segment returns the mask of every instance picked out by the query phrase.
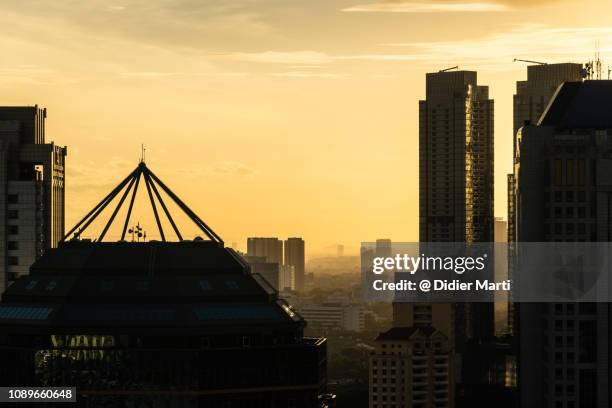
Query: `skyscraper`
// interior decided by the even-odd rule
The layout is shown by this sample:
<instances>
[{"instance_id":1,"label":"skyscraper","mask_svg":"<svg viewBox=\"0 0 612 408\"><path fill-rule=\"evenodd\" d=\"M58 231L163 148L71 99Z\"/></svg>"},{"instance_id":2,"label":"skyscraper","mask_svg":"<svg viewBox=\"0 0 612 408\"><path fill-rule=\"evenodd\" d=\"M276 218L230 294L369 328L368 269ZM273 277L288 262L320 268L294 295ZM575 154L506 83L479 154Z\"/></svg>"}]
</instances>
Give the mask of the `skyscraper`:
<instances>
[{"instance_id":1,"label":"skyscraper","mask_svg":"<svg viewBox=\"0 0 612 408\"><path fill-rule=\"evenodd\" d=\"M555 64L545 64L531 65L527 67L527 81L517 81L516 86L516 93L513 97L513 127L514 149L516 149L516 136L518 131L526 122L536 124L560 84L567 81L578 81L582 80L582 64L576 63L559 63Z\"/></svg>"},{"instance_id":2,"label":"skyscraper","mask_svg":"<svg viewBox=\"0 0 612 408\"><path fill-rule=\"evenodd\" d=\"M420 172L419 194L420 242L491 242L493 238L493 114L494 102L488 97L488 86L477 85L477 73L472 71L449 71L426 74L426 99L419 102L419 164Z\"/></svg>"},{"instance_id":3,"label":"skyscraper","mask_svg":"<svg viewBox=\"0 0 612 408\"><path fill-rule=\"evenodd\" d=\"M295 291L304 291L305 271L305 243L303 239L298 237L291 237L284 241L284 265L294 267L295 287Z\"/></svg>"},{"instance_id":4,"label":"skyscraper","mask_svg":"<svg viewBox=\"0 0 612 408\"><path fill-rule=\"evenodd\" d=\"M53 143L45 143L45 127L46 109L34 107L0 107L0 294L8 284L19 276L27 274L30 266L46 249L55 247L64 234L65 158L67 151L66 147L58 146Z\"/></svg>"},{"instance_id":5,"label":"skyscraper","mask_svg":"<svg viewBox=\"0 0 612 408\"><path fill-rule=\"evenodd\" d=\"M532 242L581 241L590 242L611 241L610 215L612 211L611 191L612 179L612 128L612 81L565 82L558 90L537 124L523 126L518 133L514 172L516 179L513 196L516 210L516 237L518 242ZM611 406L610 385L611 363L610 320L611 312L609 303L520 303L518 329L520 342L519 363L519 382L521 407L566 407L578 408Z\"/></svg>"},{"instance_id":6,"label":"skyscraper","mask_svg":"<svg viewBox=\"0 0 612 408\"><path fill-rule=\"evenodd\" d=\"M426 99L419 102L419 155L420 180L419 187L420 242L490 242L494 239L493 194L493 127L494 101L489 99L487 86L478 85L476 71L446 71L426 74ZM433 325L436 321L441 331L448 327L453 327L453 332L444 332L455 346L460 345L468 338L475 337L483 338L491 336L494 330L493 305L488 303L449 305L414 305L397 303L394 317L404 324L419 321L424 316L429 316Z\"/></svg>"},{"instance_id":7,"label":"skyscraper","mask_svg":"<svg viewBox=\"0 0 612 408\"><path fill-rule=\"evenodd\" d=\"M513 97L513 155L516 155L517 132L526 123L536 124L560 84L567 81L582 81L582 65L577 63L560 63L556 64L544 64L527 66L527 81L516 81L516 93ZM508 203L508 241L513 243L515 235L513 199L509 196ZM508 179L508 192L514 191L514 174L509 174Z\"/></svg>"},{"instance_id":8,"label":"skyscraper","mask_svg":"<svg viewBox=\"0 0 612 408\"><path fill-rule=\"evenodd\" d=\"M493 100L489 99L487 86L478 85L476 71L441 71L426 75L426 99L419 102L419 224L420 242L492 242L494 235L493 200ZM493 303L409 303L395 302L394 307L394 324L397 328L406 329L416 327L441 333L447 340L448 361L461 361L454 358L455 353L461 353L470 338L488 338L494 334ZM431 376L426 383L448 398L446 405L418 405L423 406L451 406L454 402L452 398L456 379L454 375L447 375L448 382L443 385L436 383ZM419 382L418 378L404 377L410 383ZM416 349L409 349L409 353L415 353Z\"/></svg>"},{"instance_id":9,"label":"skyscraper","mask_svg":"<svg viewBox=\"0 0 612 408\"><path fill-rule=\"evenodd\" d=\"M536 124L560 84L567 81L581 81L583 76L582 65L577 63L560 63L556 64L542 64L527 66L527 81L516 81L516 93L513 97L513 155L516 155L517 132L526 123ZM515 189L515 174L508 174L507 178L508 204L507 212L508 226L508 242L516 241L515 213L513 193ZM508 309L508 331L513 334L516 318L513 305L510 301ZM513 265L509 264L509 274L512 275Z\"/></svg>"}]
</instances>

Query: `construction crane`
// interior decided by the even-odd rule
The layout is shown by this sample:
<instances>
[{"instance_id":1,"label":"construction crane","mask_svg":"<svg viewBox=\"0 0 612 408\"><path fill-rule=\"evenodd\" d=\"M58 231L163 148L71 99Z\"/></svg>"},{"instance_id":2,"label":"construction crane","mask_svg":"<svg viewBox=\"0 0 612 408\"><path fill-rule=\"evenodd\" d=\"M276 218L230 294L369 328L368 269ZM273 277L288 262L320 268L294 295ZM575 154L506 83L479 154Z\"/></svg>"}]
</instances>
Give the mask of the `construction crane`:
<instances>
[{"instance_id":1,"label":"construction crane","mask_svg":"<svg viewBox=\"0 0 612 408\"><path fill-rule=\"evenodd\" d=\"M535 64L542 65L546 65L549 63L536 61L530 60L520 59L514 58L513 62L522 62Z\"/></svg>"},{"instance_id":2,"label":"construction crane","mask_svg":"<svg viewBox=\"0 0 612 408\"><path fill-rule=\"evenodd\" d=\"M439 71L440 73L445 72L447 72L452 70L459 69L459 66L453 66L455 67L446 68Z\"/></svg>"}]
</instances>

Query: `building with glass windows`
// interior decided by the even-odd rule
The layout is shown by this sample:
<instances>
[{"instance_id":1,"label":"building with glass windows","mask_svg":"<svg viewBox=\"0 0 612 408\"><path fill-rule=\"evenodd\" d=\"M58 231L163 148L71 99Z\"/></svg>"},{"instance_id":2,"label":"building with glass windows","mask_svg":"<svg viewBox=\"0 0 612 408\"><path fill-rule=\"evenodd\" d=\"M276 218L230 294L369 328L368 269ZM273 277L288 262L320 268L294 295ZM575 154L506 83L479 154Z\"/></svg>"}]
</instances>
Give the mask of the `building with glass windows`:
<instances>
[{"instance_id":1,"label":"building with glass windows","mask_svg":"<svg viewBox=\"0 0 612 408\"><path fill-rule=\"evenodd\" d=\"M321 407L326 387L326 339L303 337L305 322L260 275L252 274L248 264L212 232L209 240L197 239L193 241L105 242L101 238L95 242L77 239L81 229L77 228L75 237L48 251L32 265L29 275L20 277L5 291L0 304L0 383L4 386L68 386L77 388L78 407L292 407L296 408ZM142 162L133 174L144 174L146 187L156 191L150 180L154 177Z\"/></svg>"}]
</instances>

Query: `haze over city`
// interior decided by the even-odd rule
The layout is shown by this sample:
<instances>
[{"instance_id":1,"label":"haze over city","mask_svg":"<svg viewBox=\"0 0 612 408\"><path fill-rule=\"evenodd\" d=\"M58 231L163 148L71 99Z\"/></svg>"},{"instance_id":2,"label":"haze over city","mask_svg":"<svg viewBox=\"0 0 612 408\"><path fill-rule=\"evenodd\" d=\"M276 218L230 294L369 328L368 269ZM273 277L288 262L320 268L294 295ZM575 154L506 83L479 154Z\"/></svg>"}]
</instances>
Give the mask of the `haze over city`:
<instances>
[{"instance_id":1,"label":"haze over city","mask_svg":"<svg viewBox=\"0 0 612 408\"><path fill-rule=\"evenodd\" d=\"M68 146L66 227L70 227L139 162L141 143L147 146L147 164L230 242L244 246L247 236L303 236L310 254L323 251L339 242L356 249L359 241L382 237L405 241L418 240L418 100L424 98L424 74L457 65L462 69L478 71L478 83L490 86L490 97L495 100L495 214L506 217L506 174L510 172L512 141L512 98L517 80L525 79L525 64L511 62L516 58L548 62L587 62L599 51L607 72L612 34L609 22L610 3L602 0L582 4L559 1L378 2L374 0L286 2L249 0L196 2L184 1L64 2L40 1L24 3L0 2L0 41L5 57L0 68L0 87L5 105L28 105L35 103L48 108L47 139Z\"/></svg>"}]
</instances>

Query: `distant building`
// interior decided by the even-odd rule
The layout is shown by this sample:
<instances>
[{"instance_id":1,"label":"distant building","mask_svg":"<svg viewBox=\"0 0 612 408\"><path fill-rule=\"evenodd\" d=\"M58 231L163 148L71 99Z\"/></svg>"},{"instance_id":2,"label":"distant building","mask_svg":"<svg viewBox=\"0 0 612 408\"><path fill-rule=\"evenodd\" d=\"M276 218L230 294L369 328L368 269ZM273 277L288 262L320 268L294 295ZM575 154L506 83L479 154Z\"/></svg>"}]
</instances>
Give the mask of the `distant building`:
<instances>
[{"instance_id":1,"label":"distant building","mask_svg":"<svg viewBox=\"0 0 612 408\"><path fill-rule=\"evenodd\" d=\"M280 291L282 287L281 286L281 273L279 264L275 262L267 262L266 257L264 256L248 256L248 255L243 258L249 263L252 273L261 275L275 290Z\"/></svg>"},{"instance_id":2,"label":"distant building","mask_svg":"<svg viewBox=\"0 0 612 408\"><path fill-rule=\"evenodd\" d=\"M28 273L30 265L43 254L46 249L55 248L64 235L65 159L67 152L66 147L58 146L53 143L45 143L45 127L46 109L34 107L0 107L0 293L15 279Z\"/></svg>"},{"instance_id":3,"label":"distant building","mask_svg":"<svg viewBox=\"0 0 612 408\"><path fill-rule=\"evenodd\" d=\"M344 245L340 244L338 244L337 247L337 256L340 257L344 256Z\"/></svg>"},{"instance_id":4,"label":"distant building","mask_svg":"<svg viewBox=\"0 0 612 408\"><path fill-rule=\"evenodd\" d=\"M283 266L283 242L275 237L249 237L247 240L247 255L252 256L265 257L267 262L276 263Z\"/></svg>"},{"instance_id":5,"label":"distant building","mask_svg":"<svg viewBox=\"0 0 612 408\"><path fill-rule=\"evenodd\" d=\"M498 217L495 218L494 235L494 242L507 242L507 221L502 218Z\"/></svg>"},{"instance_id":6,"label":"distant building","mask_svg":"<svg viewBox=\"0 0 612 408\"><path fill-rule=\"evenodd\" d=\"M281 265L280 268L280 282L279 286L281 291L295 290L295 267L290 265Z\"/></svg>"},{"instance_id":7,"label":"distant building","mask_svg":"<svg viewBox=\"0 0 612 408\"><path fill-rule=\"evenodd\" d=\"M454 385L452 364L448 338L444 334L430 326L423 327L395 327L379 335L376 339L375 350L371 353L369 361L369 408L454 408Z\"/></svg>"},{"instance_id":8,"label":"distant building","mask_svg":"<svg viewBox=\"0 0 612 408\"><path fill-rule=\"evenodd\" d=\"M304 291L305 279L305 243L303 239L298 237L291 237L284 241L284 265L290 266L294 266L295 288L298 292Z\"/></svg>"},{"instance_id":9,"label":"distant building","mask_svg":"<svg viewBox=\"0 0 612 408\"><path fill-rule=\"evenodd\" d=\"M508 303L509 299L506 293L496 293L495 298L495 333L498 335L503 335L508 333ZM508 254L503 245L495 245L495 257L494 262L495 280L500 281L508 279ZM508 234L507 227L507 222L502 218L496 216L494 231L494 243L507 243Z\"/></svg>"},{"instance_id":10,"label":"distant building","mask_svg":"<svg viewBox=\"0 0 612 408\"><path fill-rule=\"evenodd\" d=\"M363 307L359 304L355 303L335 302L326 302L324 303L300 303L297 309L301 316L312 326L316 326L326 330L333 330L338 329L359 332L363 331L365 327L365 317Z\"/></svg>"},{"instance_id":11,"label":"distant building","mask_svg":"<svg viewBox=\"0 0 612 408\"><path fill-rule=\"evenodd\" d=\"M362 297L364 301L371 301L374 295L374 290L372 285L376 275L373 274L372 269L374 258L379 257L391 257L393 251L391 239L377 239L374 246L369 245L361 247L360 257L361 275L361 283Z\"/></svg>"},{"instance_id":12,"label":"distant building","mask_svg":"<svg viewBox=\"0 0 612 408\"><path fill-rule=\"evenodd\" d=\"M611 242L612 185L612 81L565 82L557 91L538 123L524 126L518 132L516 154L514 161L515 188L512 195L516 212L516 242ZM519 341L519 383L521 408L549 407L572 407L576 408L612 406L609 385L612 377L611 364L610 320L612 313L610 303L520 303L517 308Z\"/></svg>"}]
</instances>

